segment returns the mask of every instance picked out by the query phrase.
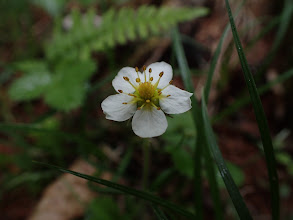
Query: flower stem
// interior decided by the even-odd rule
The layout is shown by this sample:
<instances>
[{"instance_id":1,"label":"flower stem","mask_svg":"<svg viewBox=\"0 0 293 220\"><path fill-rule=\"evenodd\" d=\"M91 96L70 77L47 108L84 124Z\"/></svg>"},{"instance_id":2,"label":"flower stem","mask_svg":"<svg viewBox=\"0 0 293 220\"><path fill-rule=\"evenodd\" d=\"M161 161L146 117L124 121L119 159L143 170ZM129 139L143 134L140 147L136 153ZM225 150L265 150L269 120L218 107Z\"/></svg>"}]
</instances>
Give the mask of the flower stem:
<instances>
[{"instance_id":1,"label":"flower stem","mask_svg":"<svg viewBox=\"0 0 293 220\"><path fill-rule=\"evenodd\" d=\"M150 147L151 143L149 139L148 139L144 142L143 147L143 155L144 159L143 168L143 188L145 191L148 187L149 183L149 173L150 157Z\"/></svg>"}]
</instances>

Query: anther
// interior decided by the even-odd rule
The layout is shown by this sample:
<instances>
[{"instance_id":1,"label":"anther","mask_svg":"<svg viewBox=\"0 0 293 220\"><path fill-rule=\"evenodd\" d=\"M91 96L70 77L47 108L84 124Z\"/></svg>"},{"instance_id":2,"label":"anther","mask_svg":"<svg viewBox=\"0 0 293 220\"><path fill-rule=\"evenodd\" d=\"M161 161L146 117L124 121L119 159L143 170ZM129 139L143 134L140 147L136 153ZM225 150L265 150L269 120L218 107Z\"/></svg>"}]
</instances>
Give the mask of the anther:
<instances>
[{"instance_id":1,"label":"anther","mask_svg":"<svg viewBox=\"0 0 293 220\"><path fill-rule=\"evenodd\" d=\"M157 107L157 110L161 110L161 108L159 107Z\"/></svg>"},{"instance_id":2,"label":"anther","mask_svg":"<svg viewBox=\"0 0 293 220\"><path fill-rule=\"evenodd\" d=\"M128 94L129 96L138 97L136 95L129 93Z\"/></svg>"},{"instance_id":3,"label":"anther","mask_svg":"<svg viewBox=\"0 0 293 220\"><path fill-rule=\"evenodd\" d=\"M129 81L129 78L124 76L123 78L125 81Z\"/></svg>"},{"instance_id":4,"label":"anther","mask_svg":"<svg viewBox=\"0 0 293 220\"><path fill-rule=\"evenodd\" d=\"M123 91L122 90L118 90L119 93L123 93Z\"/></svg>"},{"instance_id":5,"label":"anther","mask_svg":"<svg viewBox=\"0 0 293 220\"><path fill-rule=\"evenodd\" d=\"M151 67L150 69L149 67L149 73L153 72L152 71Z\"/></svg>"},{"instance_id":6,"label":"anther","mask_svg":"<svg viewBox=\"0 0 293 220\"><path fill-rule=\"evenodd\" d=\"M150 77L150 81L153 81L153 77Z\"/></svg>"},{"instance_id":7,"label":"anther","mask_svg":"<svg viewBox=\"0 0 293 220\"><path fill-rule=\"evenodd\" d=\"M137 110L141 110L141 107L138 107Z\"/></svg>"},{"instance_id":8,"label":"anther","mask_svg":"<svg viewBox=\"0 0 293 220\"><path fill-rule=\"evenodd\" d=\"M150 100L146 100L146 103L150 103Z\"/></svg>"},{"instance_id":9,"label":"anther","mask_svg":"<svg viewBox=\"0 0 293 220\"><path fill-rule=\"evenodd\" d=\"M144 72L146 70L146 66L144 64L143 69Z\"/></svg>"},{"instance_id":10,"label":"anther","mask_svg":"<svg viewBox=\"0 0 293 220\"><path fill-rule=\"evenodd\" d=\"M139 71L138 67L135 67L135 71L138 72Z\"/></svg>"},{"instance_id":11,"label":"anther","mask_svg":"<svg viewBox=\"0 0 293 220\"><path fill-rule=\"evenodd\" d=\"M139 83L141 81L140 78L136 78L136 82Z\"/></svg>"},{"instance_id":12,"label":"anther","mask_svg":"<svg viewBox=\"0 0 293 220\"><path fill-rule=\"evenodd\" d=\"M172 95L168 95L165 97L170 97Z\"/></svg>"},{"instance_id":13,"label":"anther","mask_svg":"<svg viewBox=\"0 0 293 220\"><path fill-rule=\"evenodd\" d=\"M162 72L158 75L161 77L163 76L164 72Z\"/></svg>"},{"instance_id":14,"label":"anther","mask_svg":"<svg viewBox=\"0 0 293 220\"><path fill-rule=\"evenodd\" d=\"M123 102L122 104L129 104L127 102Z\"/></svg>"},{"instance_id":15,"label":"anther","mask_svg":"<svg viewBox=\"0 0 293 220\"><path fill-rule=\"evenodd\" d=\"M172 79L169 83L170 85L173 84L173 80Z\"/></svg>"}]
</instances>

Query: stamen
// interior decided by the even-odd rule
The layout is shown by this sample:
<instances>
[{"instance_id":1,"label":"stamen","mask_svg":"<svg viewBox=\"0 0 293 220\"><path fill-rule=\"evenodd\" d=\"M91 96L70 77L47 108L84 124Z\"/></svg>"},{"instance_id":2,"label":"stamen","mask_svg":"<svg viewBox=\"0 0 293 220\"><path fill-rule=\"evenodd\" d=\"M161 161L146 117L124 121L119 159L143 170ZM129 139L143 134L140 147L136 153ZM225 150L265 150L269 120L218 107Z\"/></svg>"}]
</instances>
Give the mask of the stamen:
<instances>
[{"instance_id":1,"label":"stamen","mask_svg":"<svg viewBox=\"0 0 293 220\"><path fill-rule=\"evenodd\" d=\"M162 109L161 108L157 106L153 103L150 104L158 110Z\"/></svg>"},{"instance_id":2,"label":"stamen","mask_svg":"<svg viewBox=\"0 0 293 220\"><path fill-rule=\"evenodd\" d=\"M144 104L137 108L137 110L141 110L145 105L147 103L144 103Z\"/></svg>"},{"instance_id":3,"label":"stamen","mask_svg":"<svg viewBox=\"0 0 293 220\"><path fill-rule=\"evenodd\" d=\"M165 97L170 97L172 95L168 95Z\"/></svg>"},{"instance_id":4,"label":"stamen","mask_svg":"<svg viewBox=\"0 0 293 220\"><path fill-rule=\"evenodd\" d=\"M146 103L150 103L150 100L146 100Z\"/></svg>"},{"instance_id":5,"label":"stamen","mask_svg":"<svg viewBox=\"0 0 293 220\"><path fill-rule=\"evenodd\" d=\"M139 83L141 82L140 78L136 78L136 82Z\"/></svg>"},{"instance_id":6,"label":"stamen","mask_svg":"<svg viewBox=\"0 0 293 220\"><path fill-rule=\"evenodd\" d=\"M123 102L122 104L129 104L127 102Z\"/></svg>"},{"instance_id":7,"label":"stamen","mask_svg":"<svg viewBox=\"0 0 293 220\"><path fill-rule=\"evenodd\" d=\"M152 76L151 78L152 69L150 68L149 68L149 81L153 81L151 80Z\"/></svg>"},{"instance_id":8,"label":"stamen","mask_svg":"<svg viewBox=\"0 0 293 220\"><path fill-rule=\"evenodd\" d=\"M129 93L127 94L130 96L132 96L136 98L137 96L133 94Z\"/></svg>"},{"instance_id":9,"label":"stamen","mask_svg":"<svg viewBox=\"0 0 293 220\"><path fill-rule=\"evenodd\" d=\"M137 74L138 79L137 77L136 82L138 82L138 83L141 82L140 77L138 71L139 73L139 71L138 67L135 67L135 70ZM139 81L138 80L139 78Z\"/></svg>"},{"instance_id":10,"label":"stamen","mask_svg":"<svg viewBox=\"0 0 293 220\"><path fill-rule=\"evenodd\" d=\"M171 86L173 84L173 80L172 79L169 83Z\"/></svg>"},{"instance_id":11,"label":"stamen","mask_svg":"<svg viewBox=\"0 0 293 220\"><path fill-rule=\"evenodd\" d=\"M161 78L163 76L164 72L162 71L159 75Z\"/></svg>"},{"instance_id":12,"label":"stamen","mask_svg":"<svg viewBox=\"0 0 293 220\"><path fill-rule=\"evenodd\" d=\"M123 79L129 83L136 91L137 89L137 87L133 85L130 81L128 77L124 76L123 75Z\"/></svg>"},{"instance_id":13,"label":"stamen","mask_svg":"<svg viewBox=\"0 0 293 220\"><path fill-rule=\"evenodd\" d=\"M118 90L119 93L123 93L123 90Z\"/></svg>"},{"instance_id":14,"label":"stamen","mask_svg":"<svg viewBox=\"0 0 293 220\"><path fill-rule=\"evenodd\" d=\"M146 83L146 76L145 69L146 71L146 66L144 64L143 69L145 80Z\"/></svg>"},{"instance_id":15,"label":"stamen","mask_svg":"<svg viewBox=\"0 0 293 220\"><path fill-rule=\"evenodd\" d=\"M159 90L161 91L168 87L170 84L171 86L171 84L173 81L172 79L169 83L169 84L168 84L164 87L161 89Z\"/></svg>"},{"instance_id":16,"label":"stamen","mask_svg":"<svg viewBox=\"0 0 293 220\"><path fill-rule=\"evenodd\" d=\"M149 77L151 78L148 80L153 81L153 77Z\"/></svg>"}]
</instances>

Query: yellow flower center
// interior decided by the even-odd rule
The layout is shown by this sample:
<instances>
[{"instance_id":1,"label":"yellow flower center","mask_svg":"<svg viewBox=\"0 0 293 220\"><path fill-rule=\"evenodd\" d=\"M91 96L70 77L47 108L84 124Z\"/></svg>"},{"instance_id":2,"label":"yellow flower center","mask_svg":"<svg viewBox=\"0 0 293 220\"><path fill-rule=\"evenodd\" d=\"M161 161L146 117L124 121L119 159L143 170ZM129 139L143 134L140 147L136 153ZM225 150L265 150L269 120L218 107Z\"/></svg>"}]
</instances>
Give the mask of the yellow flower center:
<instances>
[{"instance_id":1,"label":"yellow flower center","mask_svg":"<svg viewBox=\"0 0 293 220\"><path fill-rule=\"evenodd\" d=\"M143 82L145 83L141 83L138 88L138 92L140 97L145 100L152 100L150 99L154 96L156 89L151 83L152 82Z\"/></svg>"},{"instance_id":2,"label":"yellow flower center","mask_svg":"<svg viewBox=\"0 0 293 220\"><path fill-rule=\"evenodd\" d=\"M153 83L153 77L151 77L151 73L152 71L153 70L149 69L149 74L148 78L145 71L146 69L144 66L143 70L145 82L142 83L138 72L138 68L136 68L136 70L138 78L136 78L136 82L138 83L138 86L134 84L131 83L128 77L123 77L125 81L127 81L135 90L136 91L132 94L127 94L134 97L133 98L131 102L122 104L137 103L137 109L139 110L143 108L143 107L147 107L147 109L152 109L149 107L154 107L160 110L159 102L159 98L160 99L164 97L168 97L171 95L162 95L162 90L163 90L170 84L172 84L172 79L169 84L164 87L165 88L159 89L157 88L160 81L164 73L162 72L159 73L159 77L157 81L158 82ZM119 94L124 92L122 90L118 90Z\"/></svg>"}]
</instances>

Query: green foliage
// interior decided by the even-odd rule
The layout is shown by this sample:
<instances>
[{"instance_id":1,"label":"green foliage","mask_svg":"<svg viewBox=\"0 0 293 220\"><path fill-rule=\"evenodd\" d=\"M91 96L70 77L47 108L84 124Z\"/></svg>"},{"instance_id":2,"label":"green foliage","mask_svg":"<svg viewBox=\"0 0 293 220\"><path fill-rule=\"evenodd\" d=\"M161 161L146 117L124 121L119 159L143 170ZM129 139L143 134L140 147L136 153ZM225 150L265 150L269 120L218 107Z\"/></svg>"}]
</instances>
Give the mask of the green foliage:
<instances>
[{"instance_id":1,"label":"green foliage","mask_svg":"<svg viewBox=\"0 0 293 220\"><path fill-rule=\"evenodd\" d=\"M17 66L24 71L25 71L25 74L21 77L14 81L10 88L9 93L12 99L17 100L30 100L38 97L44 92L51 81L51 76L49 72L45 63L41 61L26 61L18 64Z\"/></svg>"},{"instance_id":2,"label":"green foliage","mask_svg":"<svg viewBox=\"0 0 293 220\"><path fill-rule=\"evenodd\" d=\"M24 72L23 76L14 81L10 88L9 93L12 99L20 101L31 100L40 96L40 95L44 95L45 102L56 109L67 111L77 107L82 104L86 91L86 84L91 75L94 73L95 67L95 63L91 60L80 60L62 59L50 72L45 61L25 61L16 64L16 68L21 70Z\"/></svg>"},{"instance_id":3,"label":"green foliage","mask_svg":"<svg viewBox=\"0 0 293 220\"><path fill-rule=\"evenodd\" d=\"M51 42L47 45L46 50L47 56L50 58L54 58L68 54L82 54L86 56L91 50L100 51L110 48L118 44L124 44L129 40L134 40L138 38L145 38L151 35L159 34L161 32L165 31L177 23L208 14L206 8L177 8L165 7L155 8L157 7L143 5L137 10L129 8L122 8L118 11L113 9L108 10L102 17L96 16L94 11L90 10L85 14L75 11L72 12L70 17L72 18L73 24L71 28L66 32L62 32L61 28L56 31Z\"/></svg>"},{"instance_id":4,"label":"green foliage","mask_svg":"<svg viewBox=\"0 0 293 220\"><path fill-rule=\"evenodd\" d=\"M193 174L193 163L192 152L194 151L193 147L196 145L194 140L195 136L195 129L190 112L186 112L186 113L174 116L175 117L168 120L168 129L162 137L166 140L167 145L165 149L171 156L172 160L177 171L188 178L192 178Z\"/></svg>"},{"instance_id":5,"label":"green foliage","mask_svg":"<svg viewBox=\"0 0 293 220\"><path fill-rule=\"evenodd\" d=\"M43 0L30 0L31 2L32 3L43 8L44 9L50 14L53 16L61 15L59 14L61 13L63 8L64 8L65 0L49 0L51 1Z\"/></svg>"},{"instance_id":6,"label":"green foliage","mask_svg":"<svg viewBox=\"0 0 293 220\"><path fill-rule=\"evenodd\" d=\"M89 206L85 217L85 220L89 220L100 219L106 220L119 219L123 220L124 219L128 219L125 214L122 216L116 202L110 197L100 197L98 198L93 200Z\"/></svg>"},{"instance_id":7,"label":"green foliage","mask_svg":"<svg viewBox=\"0 0 293 220\"><path fill-rule=\"evenodd\" d=\"M237 166L230 162L226 161L227 168L228 168L231 174L231 175L235 181L235 184L239 187L241 187L243 185L244 181L244 174L242 170ZM218 182L220 187L223 188L225 188L225 184L221 175L219 171L218 171L216 176L217 178L217 182Z\"/></svg>"},{"instance_id":8,"label":"green foliage","mask_svg":"<svg viewBox=\"0 0 293 220\"><path fill-rule=\"evenodd\" d=\"M33 60L21 62L16 64L16 69L24 72L23 76L14 81L8 93L12 99L18 101L26 101L38 98L43 95L46 103L57 110L68 111L82 105L87 89L87 84L89 79L96 69L95 64L91 59L92 50L103 51L112 47L118 44L123 44L130 40L134 40L140 37L145 38L153 34L157 34L169 28L176 23L207 14L207 10L203 8L189 9L191 8L167 8L165 7L157 8L150 6L142 6L136 11L130 8L123 8L118 11L111 9L105 13L102 17L97 17L94 11L90 10L84 14L74 10L70 15L73 24L67 32L62 31L61 25L61 21L56 18L56 23L51 41L49 41L45 48L46 58L42 61ZM50 3L40 0L32 0L32 2L39 5L47 10L55 16L59 13L64 1L58 3L54 1Z\"/></svg>"}]
</instances>

